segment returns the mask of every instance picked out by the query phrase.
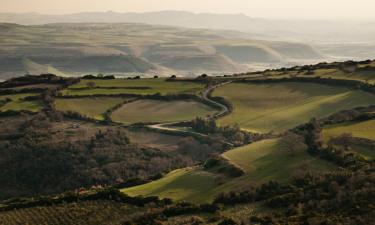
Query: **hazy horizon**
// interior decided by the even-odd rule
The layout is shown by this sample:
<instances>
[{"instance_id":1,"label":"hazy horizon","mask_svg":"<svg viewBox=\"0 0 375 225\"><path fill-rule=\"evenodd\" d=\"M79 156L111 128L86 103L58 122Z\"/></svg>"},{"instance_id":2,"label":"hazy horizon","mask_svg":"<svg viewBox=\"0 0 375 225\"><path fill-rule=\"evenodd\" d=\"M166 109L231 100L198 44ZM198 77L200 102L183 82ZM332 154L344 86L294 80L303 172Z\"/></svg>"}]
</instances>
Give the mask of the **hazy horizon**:
<instances>
[{"instance_id":1,"label":"hazy horizon","mask_svg":"<svg viewBox=\"0 0 375 225\"><path fill-rule=\"evenodd\" d=\"M375 2L371 0L361 0L346 2L339 0L332 0L328 2L324 0L285 0L276 2L273 0L234 0L230 1L224 0L195 0L185 1L165 0L152 1L146 0L131 1L109 0L105 1L95 0L67 0L63 1L49 0L1 0L1 13L34 13L56 15L77 13L84 12L101 12L112 11L120 13L133 12L174 11L187 11L195 13L235 14L244 14L251 17L279 19L330 20L375 21L375 16L372 11L375 6Z\"/></svg>"}]
</instances>

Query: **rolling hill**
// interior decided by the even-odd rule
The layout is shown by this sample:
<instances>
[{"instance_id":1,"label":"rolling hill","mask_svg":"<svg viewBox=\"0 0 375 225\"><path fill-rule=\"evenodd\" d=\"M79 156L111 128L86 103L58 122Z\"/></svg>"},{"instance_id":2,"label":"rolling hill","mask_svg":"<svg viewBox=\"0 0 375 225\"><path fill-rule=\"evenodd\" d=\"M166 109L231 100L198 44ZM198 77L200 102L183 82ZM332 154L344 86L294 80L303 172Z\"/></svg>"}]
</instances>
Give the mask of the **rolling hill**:
<instances>
[{"instance_id":1,"label":"rolling hill","mask_svg":"<svg viewBox=\"0 0 375 225\"><path fill-rule=\"evenodd\" d=\"M204 170L200 167L195 167L176 170L169 173L161 179L142 185L128 188L122 190L123 192L132 196L140 195L149 196L156 195L162 198L171 198L178 201L209 202L217 195L222 192L228 192L232 190L238 191L255 184L260 184L270 180L276 180L285 182L292 178L291 175L303 166L307 170L318 172L330 171L337 169L334 165L319 159L312 157L305 152L301 152L294 156L290 156L284 152L279 139L265 140L241 147L225 152L222 156L245 171L244 175L237 178L226 177L221 174L212 173Z\"/></svg>"}]
</instances>

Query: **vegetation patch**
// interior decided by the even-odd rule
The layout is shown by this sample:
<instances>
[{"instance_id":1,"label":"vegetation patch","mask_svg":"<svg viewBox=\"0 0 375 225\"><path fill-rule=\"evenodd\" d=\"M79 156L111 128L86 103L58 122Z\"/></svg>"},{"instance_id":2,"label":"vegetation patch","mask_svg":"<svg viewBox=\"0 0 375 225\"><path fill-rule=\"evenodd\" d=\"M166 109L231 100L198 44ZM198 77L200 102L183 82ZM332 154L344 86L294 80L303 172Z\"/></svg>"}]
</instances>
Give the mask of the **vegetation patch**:
<instances>
[{"instance_id":1,"label":"vegetation patch","mask_svg":"<svg viewBox=\"0 0 375 225\"><path fill-rule=\"evenodd\" d=\"M113 112L111 116L112 120L116 122L122 123L127 125L137 123L167 122L175 122L182 121L191 120L198 116L204 117L212 114L216 111L212 108L202 103L196 101L186 100L174 100L170 101L154 100L148 100L144 99L125 104L121 107Z\"/></svg>"},{"instance_id":2,"label":"vegetation patch","mask_svg":"<svg viewBox=\"0 0 375 225\"><path fill-rule=\"evenodd\" d=\"M223 174L229 177L238 177L243 175L244 171L239 167L233 164L228 160L220 156L216 156L209 159L205 162L203 166L204 170L209 171L214 173Z\"/></svg>"}]
</instances>

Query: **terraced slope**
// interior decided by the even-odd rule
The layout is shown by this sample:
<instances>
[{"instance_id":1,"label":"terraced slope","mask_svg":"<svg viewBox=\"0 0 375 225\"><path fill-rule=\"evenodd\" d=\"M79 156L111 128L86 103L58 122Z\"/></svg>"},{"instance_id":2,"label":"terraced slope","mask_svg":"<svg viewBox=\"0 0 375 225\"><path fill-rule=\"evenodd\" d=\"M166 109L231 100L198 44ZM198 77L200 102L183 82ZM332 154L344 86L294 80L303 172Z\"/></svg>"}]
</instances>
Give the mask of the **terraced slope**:
<instances>
[{"instance_id":1,"label":"terraced slope","mask_svg":"<svg viewBox=\"0 0 375 225\"><path fill-rule=\"evenodd\" d=\"M149 100L139 100L134 102L128 103L124 105L118 109L114 111L111 117L113 121L125 124L156 122L175 122L189 120L193 119L198 116L203 117L214 113L216 111L209 106L199 102L194 101L182 100L169 101Z\"/></svg>"},{"instance_id":2,"label":"terraced slope","mask_svg":"<svg viewBox=\"0 0 375 225\"><path fill-rule=\"evenodd\" d=\"M375 98L372 94L361 91L315 84L291 82L289 83L255 84L237 83L228 84L218 88L214 91L213 96L221 96L225 98L234 105L234 111L229 115L219 120L219 125L238 124L244 129L259 132L281 131L291 128L309 120L313 117L320 118L341 110L355 108L353 107L375 104Z\"/></svg>"},{"instance_id":3,"label":"terraced slope","mask_svg":"<svg viewBox=\"0 0 375 225\"><path fill-rule=\"evenodd\" d=\"M73 112L77 112L88 117L98 120L104 120L103 114L109 109L127 100L126 98L106 97L88 97L86 98L80 98L66 99L60 98L55 100L56 109L65 112L71 111Z\"/></svg>"},{"instance_id":4,"label":"terraced slope","mask_svg":"<svg viewBox=\"0 0 375 225\"><path fill-rule=\"evenodd\" d=\"M265 182L271 180L277 180L281 182L285 182L291 179L293 173L301 168L306 171L320 172L337 169L334 165L322 160L312 157L305 152L301 152L297 153L293 156L288 155L283 149L279 139L269 139L231 150L222 155L232 163L240 167L245 171L245 175L237 178L226 177L221 174L217 174L208 172L199 167L181 169L173 171L161 179L142 185L121 190L131 196L140 195L150 196L155 195L162 197L171 198L178 201L186 200L196 202L210 202L218 193L234 190L239 190L255 184Z\"/></svg>"}]
</instances>

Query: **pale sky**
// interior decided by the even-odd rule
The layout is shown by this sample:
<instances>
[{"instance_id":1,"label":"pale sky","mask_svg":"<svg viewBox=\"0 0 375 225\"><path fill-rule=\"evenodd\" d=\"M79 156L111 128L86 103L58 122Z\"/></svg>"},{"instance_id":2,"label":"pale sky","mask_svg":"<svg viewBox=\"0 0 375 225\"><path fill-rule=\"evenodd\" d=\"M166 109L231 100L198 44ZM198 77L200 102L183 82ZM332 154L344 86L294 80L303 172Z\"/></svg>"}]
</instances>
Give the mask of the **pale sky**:
<instances>
[{"instance_id":1,"label":"pale sky","mask_svg":"<svg viewBox=\"0 0 375 225\"><path fill-rule=\"evenodd\" d=\"M342 19L359 20L368 19L375 20L375 0L0 0L0 12L36 12L46 14L61 14L81 12L100 11L131 12L138 12L168 10L182 10L196 12L227 13L243 13L252 17L277 18L323 19Z\"/></svg>"}]
</instances>

